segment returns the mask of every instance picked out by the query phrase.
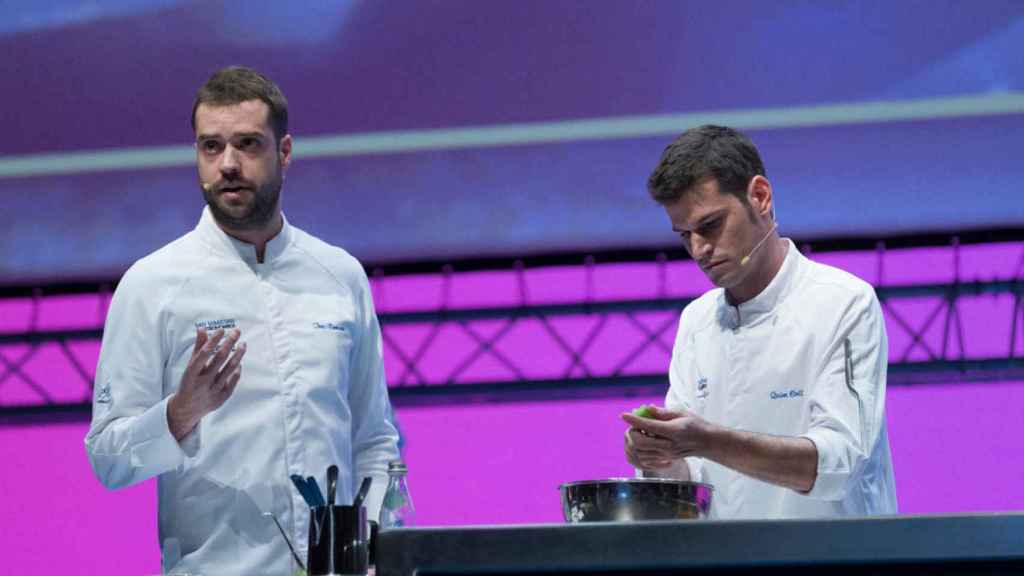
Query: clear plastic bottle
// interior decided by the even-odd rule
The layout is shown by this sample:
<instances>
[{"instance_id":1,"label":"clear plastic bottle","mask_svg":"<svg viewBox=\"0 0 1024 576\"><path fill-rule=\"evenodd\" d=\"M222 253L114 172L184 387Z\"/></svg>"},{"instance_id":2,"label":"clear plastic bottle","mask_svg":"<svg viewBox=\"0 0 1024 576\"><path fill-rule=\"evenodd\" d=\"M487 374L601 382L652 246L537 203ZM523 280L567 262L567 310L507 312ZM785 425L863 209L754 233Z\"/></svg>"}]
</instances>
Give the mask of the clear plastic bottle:
<instances>
[{"instance_id":1,"label":"clear plastic bottle","mask_svg":"<svg viewBox=\"0 0 1024 576\"><path fill-rule=\"evenodd\" d=\"M389 481L379 515L379 529L383 530L413 525L415 510L408 487L406 476L408 467L401 461L390 461L388 467Z\"/></svg>"}]
</instances>

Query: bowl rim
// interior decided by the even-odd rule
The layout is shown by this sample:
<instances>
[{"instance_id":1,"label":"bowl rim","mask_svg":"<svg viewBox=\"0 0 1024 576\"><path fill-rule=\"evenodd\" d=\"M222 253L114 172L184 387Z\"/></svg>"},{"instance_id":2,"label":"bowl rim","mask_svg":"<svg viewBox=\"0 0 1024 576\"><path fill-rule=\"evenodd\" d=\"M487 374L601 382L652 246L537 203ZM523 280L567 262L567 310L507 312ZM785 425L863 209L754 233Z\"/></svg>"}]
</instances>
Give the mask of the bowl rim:
<instances>
[{"instance_id":1,"label":"bowl rim","mask_svg":"<svg viewBox=\"0 0 1024 576\"><path fill-rule=\"evenodd\" d=\"M708 483L685 480L665 478L611 478L596 480L582 480L569 482L558 485L560 490L571 487L586 485L631 484L661 484L688 485L704 487L711 491L715 490L714 486Z\"/></svg>"}]
</instances>

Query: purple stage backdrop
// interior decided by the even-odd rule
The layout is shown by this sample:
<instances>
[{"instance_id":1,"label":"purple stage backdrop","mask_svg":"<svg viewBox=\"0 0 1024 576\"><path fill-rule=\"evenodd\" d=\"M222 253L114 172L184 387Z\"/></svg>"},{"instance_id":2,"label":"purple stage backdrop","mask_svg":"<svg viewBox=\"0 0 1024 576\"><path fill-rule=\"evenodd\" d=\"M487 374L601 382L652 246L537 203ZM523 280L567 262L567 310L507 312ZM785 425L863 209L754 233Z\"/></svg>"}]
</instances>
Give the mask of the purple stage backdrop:
<instances>
[{"instance_id":1,"label":"purple stage backdrop","mask_svg":"<svg viewBox=\"0 0 1024 576\"><path fill-rule=\"evenodd\" d=\"M0 56L4 102L0 114L1 284L117 277L134 261L194 227L201 208L187 115L195 90L217 67L250 64L277 80L289 98L297 152L283 195L286 213L294 224L375 263L669 246L675 240L663 212L647 198L643 183L665 144L684 127L707 122L733 124L749 132L764 155L784 234L807 240L1019 227L1024 220L1019 139L1024 125L1024 7L1020 0L906 0L895 2L718 1L580 2L570 0L256 3L245 0L190 2L175 0L56 0L0 4ZM632 474L621 455L621 412L661 397L566 398L559 399L398 407L418 522L428 525L561 522L557 486L566 481ZM5 571L14 574L158 574L155 481L108 493L91 473L83 445L87 423L73 423L0 426L0 505ZM598 335L588 314L519 319L513 326L500 320L385 325L385 364L392 387L663 373L667 367L678 310L608 316ZM1022 452L1024 381L952 382L888 387L887 407L901 514L1024 509ZM374 298L381 313L695 296L710 286L691 261L583 266L373 278ZM885 309L891 362L930 360L948 343L966 359L999 359L1024 349L1020 296L1005 292L959 297L955 318L940 295L891 300ZM1024 243L994 243L948 248L812 254L879 286L1023 279ZM0 406L88 402L99 343L0 344ZM0 299L0 333L101 327L110 295ZM571 354L591 336L585 368ZM508 359L530 359L520 371L509 366Z\"/></svg>"}]
</instances>

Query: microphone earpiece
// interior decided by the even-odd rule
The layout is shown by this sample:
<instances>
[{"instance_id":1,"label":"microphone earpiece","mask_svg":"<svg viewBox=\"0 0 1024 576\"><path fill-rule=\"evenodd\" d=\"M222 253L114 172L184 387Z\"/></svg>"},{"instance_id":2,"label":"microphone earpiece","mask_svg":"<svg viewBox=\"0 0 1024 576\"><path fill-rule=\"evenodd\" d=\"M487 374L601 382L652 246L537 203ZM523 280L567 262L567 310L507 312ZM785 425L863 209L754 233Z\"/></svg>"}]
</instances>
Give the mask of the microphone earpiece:
<instances>
[{"instance_id":1,"label":"microphone earpiece","mask_svg":"<svg viewBox=\"0 0 1024 576\"><path fill-rule=\"evenodd\" d=\"M751 257L761 246L770 236L777 228L778 225L777 220L765 235L749 253L740 260L740 266L745 266L749 261Z\"/></svg>"}]
</instances>

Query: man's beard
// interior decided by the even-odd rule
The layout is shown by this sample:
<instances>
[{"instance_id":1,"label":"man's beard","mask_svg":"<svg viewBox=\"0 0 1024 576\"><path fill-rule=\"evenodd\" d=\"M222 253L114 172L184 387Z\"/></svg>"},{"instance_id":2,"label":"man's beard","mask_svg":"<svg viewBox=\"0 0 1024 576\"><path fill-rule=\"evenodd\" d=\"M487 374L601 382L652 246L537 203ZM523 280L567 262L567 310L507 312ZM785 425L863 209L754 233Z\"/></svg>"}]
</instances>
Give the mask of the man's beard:
<instances>
[{"instance_id":1,"label":"man's beard","mask_svg":"<svg viewBox=\"0 0 1024 576\"><path fill-rule=\"evenodd\" d=\"M222 226L231 230L243 231L256 230L266 227L275 216L282 185L282 180L279 173L277 176L258 188L246 181L226 181L207 190L203 188L203 195L216 221ZM237 216L227 211L218 203L221 187L240 184L249 188L252 194L252 199L242 214Z\"/></svg>"}]
</instances>

